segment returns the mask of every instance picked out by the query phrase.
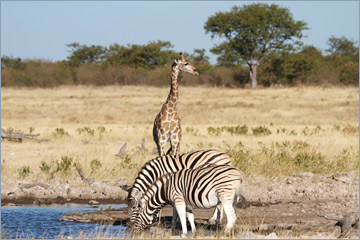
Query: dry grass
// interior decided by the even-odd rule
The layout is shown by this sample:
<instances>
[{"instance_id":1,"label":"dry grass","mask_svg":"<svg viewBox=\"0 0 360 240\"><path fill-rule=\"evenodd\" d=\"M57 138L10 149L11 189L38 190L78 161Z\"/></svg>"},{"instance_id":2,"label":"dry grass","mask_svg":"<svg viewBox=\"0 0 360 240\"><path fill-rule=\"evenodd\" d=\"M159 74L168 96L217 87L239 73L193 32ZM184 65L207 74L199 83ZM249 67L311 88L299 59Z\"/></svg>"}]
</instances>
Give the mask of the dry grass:
<instances>
[{"instance_id":1,"label":"dry grass","mask_svg":"<svg viewBox=\"0 0 360 240\"><path fill-rule=\"evenodd\" d=\"M321 173L329 173L352 170L358 168L359 145L359 90L355 88L309 88L259 89L258 90L199 87L180 87L180 101L177 109L181 119L183 132L181 152L209 148L215 148L227 151L239 167L244 166L246 174L263 174L271 176L281 173L286 175L295 171L306 170ZM122 86L111 86L107 87L63 87L51 89L29 89L1 88L1 108L2 128L6 129L10 128L28 133L31 128L43 138L52 140L47 142L26 141L22 143L1 141L1 154L2 176L10 181L21 177L22 166L30 167L30 175L24 177L28 179L48 179L50 175L40 170L41 162L53 167L65 156L80 163L86 173L96 179L113 181L123 178L133 180L144 162L156 156L152 151L155 146L152 137L153 120L167 97L169 88ZM320 160L316 157L319 153L323 162L302 168L293 163L277 165L276 156L280 155L286 150L290 163L301 153L305 154L305 160L311 163ZM249 127L246 135L232 134L225 130L216 135L209 132L208 128L243 126ZM129 144L127 148L130 158L120 159L114 156L125 141ZM272 134L265 136L255 136L251 130L261 126L270 130ZM143 137L146 141L148 151L144 154L136 154ZM70 173L58 177L79 178L72 168ZM102 164L97 168L91 167L92 160L97 160ZM302 142L303 149L293 149ZM83 144L81 139L86 139L90 144ZM281 148L282 144L288 144L290 148ZM317 170L322 164L326 164L326 168ZM265 169L277 170L271 173Z\"/></svg>"}]
</instances>

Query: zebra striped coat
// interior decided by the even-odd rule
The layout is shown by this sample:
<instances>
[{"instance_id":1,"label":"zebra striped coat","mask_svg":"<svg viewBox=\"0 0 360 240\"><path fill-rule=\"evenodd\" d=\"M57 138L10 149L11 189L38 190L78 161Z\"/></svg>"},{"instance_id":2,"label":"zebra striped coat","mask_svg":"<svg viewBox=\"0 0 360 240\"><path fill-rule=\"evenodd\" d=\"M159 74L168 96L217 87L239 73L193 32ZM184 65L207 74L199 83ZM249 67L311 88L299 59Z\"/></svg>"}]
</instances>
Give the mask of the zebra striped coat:
<instances>
[{"instance_id":1,"label":"zebra striped coat","mask_svg":"<svg viewBox=\"0 0 360 240\"><path fill-rule=\"evenodd\" d=\"M183 230L183 236L187 234L186 223L186 214L193 230L193 233L195 230L194 218L192 214L186 213L186 208L192 209L192 207L203 208L210 208L221 204L227 216L227 221L226 231L231 231L236 220L236 205L239 200L245 201L242 191L242 184L245 178L243 173L237 168L227 165L208 165L195 169L184 169L172 174L165 175L152 184L143 195L139 201L139 205L136 216L132 219L134 230L144 229L153 223L154 212L159 210L167 204L172 204L178 212Z\"/></svg>"},{"instance_id":2,"label":"zebra striped coat","mask_svg":"<svg viewBox=\"0 0 360 240\"><path fill-rule=\"evenodd\" d=\"M146 191L150 185L151 185L159 178L165 174L169 173L173 173L178 171L182 169L195 169L199 167L207 164L226 165L231 165L231 160L225 153L215 150L212 149L208 150L201 150L193 152L173 156L167 155L153 159L146 163L141 170L138 175L129 194L128 199L129 202L128 213L129 218L132 219L131 217L137 209L138 205L138 201ZM215 220L219 221L218 213L221 219L222 213L221 209L219 209L214 212L213 216L210 220L210 222L215 222ZM175 224L173 220L173 229ZM176 213L174 210L174 216Z\"/></svg>"}]
</instances>

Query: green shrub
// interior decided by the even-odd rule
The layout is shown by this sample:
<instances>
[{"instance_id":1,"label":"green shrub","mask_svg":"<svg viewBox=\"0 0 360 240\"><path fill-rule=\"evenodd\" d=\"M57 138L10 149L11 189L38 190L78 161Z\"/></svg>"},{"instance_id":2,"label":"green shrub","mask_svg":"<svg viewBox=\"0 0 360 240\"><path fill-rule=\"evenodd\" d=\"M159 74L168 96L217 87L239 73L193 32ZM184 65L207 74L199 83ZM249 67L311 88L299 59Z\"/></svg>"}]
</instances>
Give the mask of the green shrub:
<instances>
[{"instance_id":1,"label":"green shrub","mask_svg":"<svg viewBox=\"0 0 360 240\"><path fill-rule=\"evenodd\" d=\"M191 135L197 136L199 132L199 129L196 129L191 127L187 127L185 130L186 133L189 134L193 134Z\"/></svg>"},{"instance_id":2,"label":"green shrub","mask_svg":"<svg viewBox=\"0 0 360 240\"><path fill-rule=\"evenodd\" d=\"M239 126L230 126L232 127L226 126L218 127L216 128L212 127L208 127L207 130L209 135L215 136L219 136L225 131L229 132L232 136L233 134L242 135L246 135L248 131L248 127L245 125L241 126L237 125Z\"/></svg>"},{"instance_id":3,"label":"green shrub","mask_svg":"<svg viewBox=\"0 0 360 240\"><path fill-rule=\"evenodd\" d=\"M246 135L248 131L248 127L245 125L241 126L229 127L226 127L226 131L230 133L231 135L236 134L242 135Z\"/></svg>"},{"instance_id":4,"label":"green shrub","mask_svg":"<svg viewBox=\"0 0 360 240\"><path fill-rule=\"evenodd\" d=\"M30 134L35 131L35 128L31 127L30 126L29 131Z\"/></svg>"},{"instance_id":5,"label":"green shrub","mask_svg":"<svg viewBox=\"0 0 360 240\"><path fill-rule=\"evenodd\" d=\"M69 133L67 132L62 128L56 128L54 133L52 134L56 137L70 136L69 135Z\"/></svg>"},{"instance_id":6,"label":"green shrub","mask_svg":"<svg viewBox=\"0 0 360 240\"><path fill-rule=\"evenodd\" d=\"M298 172L312 172L316 174L327 174L337 172L344 172L358 169L359 164L358 159L358 155L354 154L353 155L346 149L344 150L333 158L327 158L318 151L316 147L312 146L306 142L297 140L295 141L286 141L273 143L269 146L259 145L259 149L248 149L240 142L231 146L225 143L222 149L232 160L233 165L239 168L247 175L251 175L255 174L273 177L280 175L288 176Z\"/></svg>"},{"instance_id":7,"label":"green shrub","mask_svg":"<svg viewBox=\"0 0 360 240\"><path fill-rule=\"evenodd\" d=\"M209 135L214 136L220 136L222 132L221 129L221 128L208 127L207 130Z\"/></svg>"},{"instance_id":8,"label":"green shrub","mask_svg":"<svg viewBox=\"0 0 360 240\"><path fill-rule=\"evenodd\" d=\"M48 174L50 173L51 166L49 165L44 161L41 162L40 170L45 173Z\"/></svg>"},{"instance_id":9,"label":"green shrub","mask_svg":"<svg viewBox=\"0 0 360 240\"><path fill-rule=\"evenodd\" d=\"M253 134L253 135L258 136L266 136L272 134L272 132L265 126L259 126L261 127L252 128Z\"/></svg>"},{"instance_id":10,"label":"green shrub","mask_svg":"<svg viewBox=\"0 0 360 240\"><path fill-rule=\"evenodd\" d=\"M66 156L62 156L60 162L56 161L56 166L57 164L56 171L56 172L60 172L66 175L68 175L71 169L72 164L73 160L73 158Z\"/></svg>"},{"instance_id":11,"label":"green shrub","mask_svg":"<svg viewBox=\"0 0 360 240\"><path fill-rule=\"evenodd\" d=\"M29 176L30 174L30 167L28 166L25 166L21 167L19 170L18 168L18 173L21 179L25 179L24 178Z\"/></svg>"},{"instance_id":12,"label":"green shrub","mask_svg":"<svg viewBox=\"0 0 360 240\"><path fill-rule=\"evenodd\" d=\"M94 136L95 130L88 127L84 127L82 128L78 128L77 131L79 134L80 136L82 133L86 133L92 136Z\"/></svg>"},{"instance_id":13,"label":"green shrub","mask_svg":"<svg viewBox=\"0 0 360 240\"><path fill-rule=\"evenodd\" d=\"M91 172L92 174L96 172L98 169L102 167L102 165L100 161L96 159L93 159L90 164Z\"/></svg>"}]
</instances>

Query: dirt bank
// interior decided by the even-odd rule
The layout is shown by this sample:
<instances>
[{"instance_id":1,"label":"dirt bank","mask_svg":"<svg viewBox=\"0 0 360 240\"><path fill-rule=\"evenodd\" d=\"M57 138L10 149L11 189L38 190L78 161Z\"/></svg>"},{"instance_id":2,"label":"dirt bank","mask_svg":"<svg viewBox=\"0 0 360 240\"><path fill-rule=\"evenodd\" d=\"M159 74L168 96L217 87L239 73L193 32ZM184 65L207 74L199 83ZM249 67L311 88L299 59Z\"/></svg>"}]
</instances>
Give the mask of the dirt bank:
<instances>
[{"instance_id":1,"label":"dirt bank","mask_svg":"<svg viewBox=\"0 0 360 240\"><path fill-rule=\"evenodd\" d=\"M358 218L359 206L359 178L357 172L340 173L327 176L320 176L308 173L297 173L290 177L279 177L270 180L262 177L254 176L248 177L245 192L248 201L246 207L238 210L237 228L243 230L250 230L245 237L242 231L238 237L249 238L260 238L265 237L269 234L274 234L278 237L313 238L327 238L346 237L357 238L359 234L358 226L355 221L350 232L341 235L341 218L348 216ZM3 205L9 204L38 203L62 203L66 202L87 203L91 200L96 200L100 203L126 203L127 192L118 187L124 182L112 183L96 182L90 186L82 183L63 183L54 181L49 183L37 184L26 182L19 182L12 185L2 182L1 196ZM77 214L65 216L61 221L94 222L100 222L108 224L126 224L127 209L115 211L113 210L99 211L95 213ZM212 210L196 209L194 213L197 225L207 227L206 220L212 215ZM172 211L170 207L166 207L160 212L165 225L171 221ZM222 223L227 223L225 218ZM323 213L324 217L318 213Z\"/></svg>"}]
</instances>

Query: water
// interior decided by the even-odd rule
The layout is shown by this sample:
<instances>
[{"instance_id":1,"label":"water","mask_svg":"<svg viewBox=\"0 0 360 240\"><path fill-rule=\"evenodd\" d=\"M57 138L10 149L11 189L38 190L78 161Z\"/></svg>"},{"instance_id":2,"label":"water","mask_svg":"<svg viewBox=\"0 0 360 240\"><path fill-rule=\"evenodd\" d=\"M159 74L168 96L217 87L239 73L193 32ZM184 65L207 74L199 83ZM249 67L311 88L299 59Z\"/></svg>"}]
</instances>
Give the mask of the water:
<instances>
[{"instance_id":1,"label":"water","mask_svg":"<svg viewBox=\"0 0 360 240\"><path fill-rule=\"evenodd\" d=\"M93 238L97 236L123 238L127 236L126 227L119 225L115 226L111 225L103 225L92 223L58 222L59 219L66 214L75 212L79 213L96 211L101 208L106 209L110 206L114 209L119 209L127 206L123 204L121 205L99 205L99 208L92 208L88 205L62 205L40 206L21 206L1 207L1 225L2 237L9 238L28 238L43 239L66 238L70 236L79 238L79 233L83 233L82 237Z\"/></svg>"}]
</instances>

